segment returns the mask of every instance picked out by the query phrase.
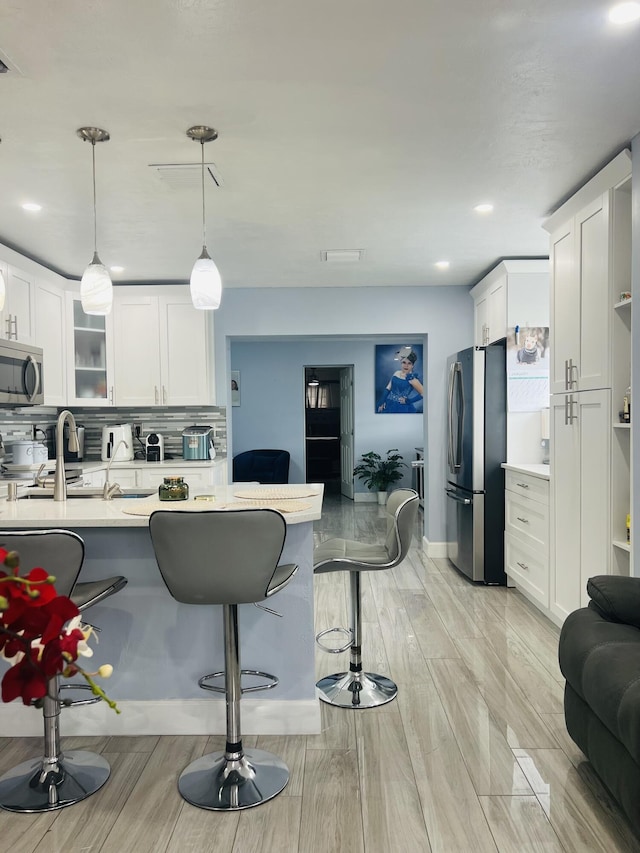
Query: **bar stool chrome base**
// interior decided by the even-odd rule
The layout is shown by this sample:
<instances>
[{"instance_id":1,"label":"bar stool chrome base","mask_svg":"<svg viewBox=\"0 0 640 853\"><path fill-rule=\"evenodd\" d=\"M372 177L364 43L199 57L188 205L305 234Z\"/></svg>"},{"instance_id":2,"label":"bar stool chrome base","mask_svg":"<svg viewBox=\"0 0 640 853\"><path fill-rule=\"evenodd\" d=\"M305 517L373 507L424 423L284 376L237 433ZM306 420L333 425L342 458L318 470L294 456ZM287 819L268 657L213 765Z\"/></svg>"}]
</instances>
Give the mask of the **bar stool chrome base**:
<instances>
[{"instance_id":1,"label":"bar stool chrome base","mask_svg":"<svg viewBox=\"0 0 640 853\"><path fill-rule=\"evenodd\" d=\"M48 764L41 758L24 762L10 770L0 778L0 807L11 812L36 813L53 811L77 803L99 790L109 778L110 767L107 761L99 755L88 751L73 750L59 756L58 760Z\"/></svg>"},{"instance_id":2,"label":"bar stool chrome base","mask_svg":"<svg viewBox=\"0 0 640 853\"><path fill-rule=\"evenodd\" d=\"M206 755L188 765L179 777L178 788L182 797L194 806L211 810L231 811L250 808L272 799L285 788L289 780L289 772L286 764L275 755L259 749L251 749L247 752L228 755L222 751Z\"/></svg>"},{"instance_id":3,"label":"bar stool chrome base","mask_svg":"<svg viewBox=\"0 0 640 853\"><path fill-rule=\"evenodd\" d=\"M367 672L344 672L330 675L319 680L316 684L318 692L318 698L327 703L336 706L345 708L366 709L383 705L393 700L397 695L398 689L396 684L388 678L379 674Z\"/></svg>"}]
</instances>

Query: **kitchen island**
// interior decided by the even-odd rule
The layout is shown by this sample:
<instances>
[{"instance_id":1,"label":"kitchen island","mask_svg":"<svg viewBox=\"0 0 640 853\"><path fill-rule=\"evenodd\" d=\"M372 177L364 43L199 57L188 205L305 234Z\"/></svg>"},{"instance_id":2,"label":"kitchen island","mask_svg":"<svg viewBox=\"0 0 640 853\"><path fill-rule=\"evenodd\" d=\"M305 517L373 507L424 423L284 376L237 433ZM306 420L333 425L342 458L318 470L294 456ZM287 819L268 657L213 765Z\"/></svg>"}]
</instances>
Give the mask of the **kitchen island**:
<instances>
[{"instance_id":1,"label":"kitchen island","mask_svg":"<svg viewBox=\"0 0 640 853\"><path fill-rule=\"evenodd\" d=\"M2 530L62 528L76 531L85 541L86 554L80 580L87 581L121 573L129 579L125 589L86 612L87 622L100 627L99 644L93 646L95 664L112 663L115 673L104 686L110 697L117 701L122 713L118 716L104 704L64 710L62 734L205 734L225 732L224 697L201 690L196 682L203 674L223 669L222 607L183 605L170 598L157 567L149 534L145 500L117 499L107 501L73 497L70 489L68 501L22 499L0 504L0 544ZM268 604L283 616L279 618L249 604L239 608L242 667L274 673L281 681L276 689L246 696L242 701L243 731L247 734L317 733L320 729L319 707L315 696L312 557L313 545L313 521L321 517L323 486L312 484L313 495L298 500L301 510L283 513L287 523L287 534L281 562L296 562L300 569L291 583ZM41 735L42 720L38 713L26 713L21 703L0 705L0 729L16 735ZM206 490L215 497L214 503L202 502L203 509L237 505L236 491L248 488L246 483ZM283 485L277 491L292 493L301 486ZM153 496L146 507L160 508ZM250 485L271 493L274 487Z\"/></svg>"}]
</instances>

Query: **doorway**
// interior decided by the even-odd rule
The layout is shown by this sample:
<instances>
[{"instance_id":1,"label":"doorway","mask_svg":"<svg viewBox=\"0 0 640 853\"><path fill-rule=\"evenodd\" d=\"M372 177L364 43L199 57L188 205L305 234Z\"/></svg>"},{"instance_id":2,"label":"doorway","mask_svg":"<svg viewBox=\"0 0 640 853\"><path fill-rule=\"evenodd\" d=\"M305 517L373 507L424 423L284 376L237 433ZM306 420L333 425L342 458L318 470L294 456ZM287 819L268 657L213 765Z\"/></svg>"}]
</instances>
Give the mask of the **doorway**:
<instances>
[{"instance_id":1,"label":"doorway","mask_svg":"<svg viewBox=\"0 0 640 853\"><path fill-rule=\"evenodd\" d=\"M353 500L353 365L327 367L317 366L306 366L304 370L305 426L305 456L306 482L322 482L327 493L341 494Z\"/></svg>"}]
</instances>

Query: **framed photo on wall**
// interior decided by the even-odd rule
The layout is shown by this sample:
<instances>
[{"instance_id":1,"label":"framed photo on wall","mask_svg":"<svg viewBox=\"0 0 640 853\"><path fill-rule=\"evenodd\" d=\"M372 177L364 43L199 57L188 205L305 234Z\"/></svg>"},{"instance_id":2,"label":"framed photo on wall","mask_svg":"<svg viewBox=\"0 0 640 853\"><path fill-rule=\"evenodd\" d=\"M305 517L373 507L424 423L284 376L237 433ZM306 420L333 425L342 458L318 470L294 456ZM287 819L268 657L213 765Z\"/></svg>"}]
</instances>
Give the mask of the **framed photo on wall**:
<instances>
[{"instance_id":1,"label":"framed photo on wall","mask_svg":"<svg viewBox=\"0 0 640 853\"><path fill-rule=\"evenodd\" d=\"M423 362L423 344L392 344L375 345L375 412L382 414L422 414L424 409L424 400L425 366Z\"/></svg>"},{"instance_id":2,"label":"framed photo on wall","mask_svg":"<svg viewBox=\"0 0 640 853\"><path fill-rule=\"evenodd\" d=\"M232 406L241 406L240 387L240 371L236 371L232 370L230 373L231 378L230 382L231 388L231 402Z\"/></svg>"}]
</instances>

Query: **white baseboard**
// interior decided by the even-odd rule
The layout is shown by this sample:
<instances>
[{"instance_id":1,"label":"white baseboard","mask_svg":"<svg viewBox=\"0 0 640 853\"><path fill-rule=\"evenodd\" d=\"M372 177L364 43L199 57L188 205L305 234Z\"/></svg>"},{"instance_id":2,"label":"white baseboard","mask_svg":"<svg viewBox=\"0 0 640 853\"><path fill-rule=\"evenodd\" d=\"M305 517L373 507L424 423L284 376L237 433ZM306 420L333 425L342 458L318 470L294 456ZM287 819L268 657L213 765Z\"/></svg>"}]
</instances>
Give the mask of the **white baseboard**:
<instances>
[{"instance_id":1,"label":"white baseboard","mask_svg":"<svg viewBox=\"0 0 640 853\"><path fill-rule=\"evenodd\" d=\"M138 701L117 702L121 713L117 714L102 702L95 705L63 709L60 728L62 736L168 735L225 734L226 714L224 701L212 699L194 699L188 700ZM321 730L319 700L295 700L283 701L243 699L241 703L242 731L245 735L257 734L261 735L318 734ZM21 703L0 704L0 731L6 736L43 736L43 713L36 709L25 708Z\"/></svg>"},{"instance_id":2,"label":"white baseboard","mask_svg":"<svg viewBox=\"0 0 640 853\"><path fill-rule=\"evenodd\" d=\"M428 557L434 559L443 559L447 557L447 542L432 542L425 536L422 541L423 546L423 550Z\"/></svg>"}]
</instances>

